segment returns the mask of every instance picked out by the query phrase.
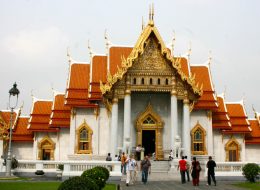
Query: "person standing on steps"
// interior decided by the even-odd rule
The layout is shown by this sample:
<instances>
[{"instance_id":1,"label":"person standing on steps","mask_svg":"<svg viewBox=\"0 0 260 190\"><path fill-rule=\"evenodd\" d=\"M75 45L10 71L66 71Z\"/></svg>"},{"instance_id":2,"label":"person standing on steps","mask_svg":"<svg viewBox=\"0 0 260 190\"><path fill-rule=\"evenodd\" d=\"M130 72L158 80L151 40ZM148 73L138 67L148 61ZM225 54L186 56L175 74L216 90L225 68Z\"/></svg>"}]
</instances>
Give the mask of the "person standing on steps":
<instances>
[{"instance_id":1,"label":"person standing on steps","mask_svg":"<svg viewBox=\"0 0 260 190\"><path fill-rule=\"evenodd\" d=\"M186 165L187 163L185 159L184 160L184 156L182 156L182 158L179 162L178 168L176 168L180 170L181 178L181 180L182 184L186 183L185 177L186 169Z\"/></svg>"},{"instance_id":2,"label":"person standing on steps","mask_svg":"<svg viewBox=\"0 0 260 190\"><path fill-rule=\"evenodd\" d=\"M132 154L131 153L130 158L127 159L126 162L127 165L126 166L127 173L126 182L126 186L129 186L129 184L134 184L134 178L135 170L137 166L136 160L134 159L134 155Z\"/></svg>"},{"instance_id":3,"label":"person standing on steps","mask_svg":"<svg viewBox=\"0 0 260 190\"><path fill-rule=\"evenodd\" d=\"M211 185L211 177L213 181L215 186L216 186L216 182L214 169L216 166L216 164L214 160L213 161L211 156L209 156L209 162L208 160L206 167L207 165L208 171L208 185Z\"/></svg>"},{"instance_id":4,"label":"person standing on steps","mask_svg":"<svg viewBox=\"0 0 260 190\"><path fill-rule=\"evenodd\" d=\"M185 156L186 164L186 170L187 180L189 183L190 179L190 173L189 175L190 167L190 163L187 159L187 156Z\"/></svg>"},{"instance_id":5,"label":"person standing on steps","mask_svg":"<svg viewBox=\"0 0 260 190\"><path fill-rule=\"evenodd\" d=\"M147 182L148 176L148 172L150 175L151 171L151 164L149 160L149 157L146 155L144 159L144 160L141 161L140 166L142 173L142 181L145 185Z\"/></svg>"},{"instance_id":6,"label":"person standing on steps","mask_svg":"<svg viewBox=\"0 0 260 190\"><path fill-rule=\"evenodd\" d=\"M123 152L121 156L121 173L125 175L126 175L126 162L127 158L124 152Z\"/></svg>"}]
</instances>

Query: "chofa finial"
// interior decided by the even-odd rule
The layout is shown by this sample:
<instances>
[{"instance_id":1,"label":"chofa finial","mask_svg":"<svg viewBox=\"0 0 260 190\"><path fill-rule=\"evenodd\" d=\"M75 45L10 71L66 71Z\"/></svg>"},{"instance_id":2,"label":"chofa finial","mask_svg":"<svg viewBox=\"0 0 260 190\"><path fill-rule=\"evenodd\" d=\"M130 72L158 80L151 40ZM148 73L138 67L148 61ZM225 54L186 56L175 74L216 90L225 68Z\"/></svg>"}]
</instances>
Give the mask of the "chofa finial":
<instances>
[{"instance_id":1,"label":"chofa finial","mask_svg":"<svg viewBox=\"0 0 260 190\"><path fill-rule=\"evenodd\" d=\"M149 25L153 26L154 24L154 5L153 4L149 6Z\"/></svg>"}]
</instances>

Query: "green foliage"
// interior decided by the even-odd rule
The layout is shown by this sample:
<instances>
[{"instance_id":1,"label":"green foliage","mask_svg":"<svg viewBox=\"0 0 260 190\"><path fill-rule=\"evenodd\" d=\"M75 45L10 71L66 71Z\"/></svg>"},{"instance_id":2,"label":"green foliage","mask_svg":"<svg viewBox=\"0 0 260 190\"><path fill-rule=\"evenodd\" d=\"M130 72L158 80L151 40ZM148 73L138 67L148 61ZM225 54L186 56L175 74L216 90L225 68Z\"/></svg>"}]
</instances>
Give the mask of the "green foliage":
<instances>
[{"instance_id":1,"label":"green foliage","mask_svg":"<svg viewBox=\"0 0 260 190\"><path fill-rule=\"evenodd\" d=\"M99 188L97 184L91 179L87 177L82 177L76 176L64 181L59 187L58 190L98 190Z\"/></svg>"},{"instance_id":2,"label":"green foliage","mask_svg":"<svg viewBox=\"0 0 260 190\"><path fill-rule=\"evenodd\" d=\"M63 164L59 164L58 166L58 170L59 169L63 171L64 169L64 165Z\"/></svg>"},{"instance_id":3,"label":"green foliage","mask_svg":"<svg viewBox=\"0 0 260 190\"><path fill-rule=\"evenodd\" d=\"M242 168L243 174L247 180L249 180L251 182L255 182L255 179L258 174L259 176L260 168L257 164L253 163L249 163L247 164Z\"/></svg>"},{"instance_id":4,"label":"green foliage","mask_svg":"<svg viewBox=\"0 0 260 190\"><path fill-rule=\"evenodd\" d=\"M99 189L102 189L106 184L106 175L102 170L94 168L87 170L83 172L81 176L86 177L88 177L94 180L94 182L98 185Z\"/></svg>"},{"instance_id":5,"label":"green foliage","mask_svg":"<svg viewBox=\"0 0 260 190\"><path fill-rule=\"evenodd\" d=\"M236 184L233 185L241 188L244 188L252 190L259 190L260 184L260 182L253 183L249 182L245 182Z\"/></svg>"},{"instance_id":6,"label":"green foliage","mask_svg":"<svg viewBox=\"0 0 260 190\"><path fill-rule=\"evenodd\" d=\"M110 175L110 173L108 169L104 167L100 166L97 166L92 169L100 170L104 173L106 178L105 177L105 181L107 181Z\"/></svg>"},{"instance_id":7,"label":"green foliage","mask_svg":"<svg viewBox=\"0 0 260 190\"><path fill-rule=\"evenodd\" d=\"M6 182L1 182L1 179L0 182L0 189L3 190L57 190L60 184L60 182L35 182L33 181L29 182L27 181L23 182L19 181L13 182L14 181Z\"/></svg>"}]
</instances>

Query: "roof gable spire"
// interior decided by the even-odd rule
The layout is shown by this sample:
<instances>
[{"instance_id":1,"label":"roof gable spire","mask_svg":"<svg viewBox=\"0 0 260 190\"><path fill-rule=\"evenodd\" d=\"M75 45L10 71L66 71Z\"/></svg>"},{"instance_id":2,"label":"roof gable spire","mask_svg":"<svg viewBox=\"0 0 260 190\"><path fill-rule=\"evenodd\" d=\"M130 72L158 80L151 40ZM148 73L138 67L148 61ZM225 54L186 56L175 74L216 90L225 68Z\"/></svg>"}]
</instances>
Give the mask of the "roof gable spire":
<instances>
[{"instance_id":1,"label":"roof gable spire","mask_svg":"<svg viewBox=\"0 0 260 190\"><path fill-rule=\"evenodd\" d=\"M152 5L149 6L149 25L153 26L154 24L154 6L152 2Z\"/></svg>"},{"instance_id":2,"label":"roof gable spire","mask_svg":"<svg viewBox=\"0 0 260 190\"><path fill-rule=\"evenodd\" d=\"M174 49L176 38L176 34L174 29L173 31L173 36L171 44L171 54L173 57L174 53Z\"/></svg>"}]
</instances>

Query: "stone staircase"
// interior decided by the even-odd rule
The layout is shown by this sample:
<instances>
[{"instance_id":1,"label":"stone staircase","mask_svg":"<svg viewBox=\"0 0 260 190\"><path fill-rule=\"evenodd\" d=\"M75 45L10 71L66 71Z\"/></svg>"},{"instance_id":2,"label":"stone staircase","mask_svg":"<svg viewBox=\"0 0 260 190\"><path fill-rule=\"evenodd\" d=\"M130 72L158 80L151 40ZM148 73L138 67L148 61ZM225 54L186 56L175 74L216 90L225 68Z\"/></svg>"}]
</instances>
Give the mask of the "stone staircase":
<instances>
[{"instance_id":1,"label":"stone staircase","mask_svg":"<svg viewBox=\"0 0 260 190\"><path fill-rule=\"evenodd\" d=\"M168 173L169 169L170 169L170 165L169 161L150 161L151 163L151 173Z\"/></svg>"}]
</instances>

